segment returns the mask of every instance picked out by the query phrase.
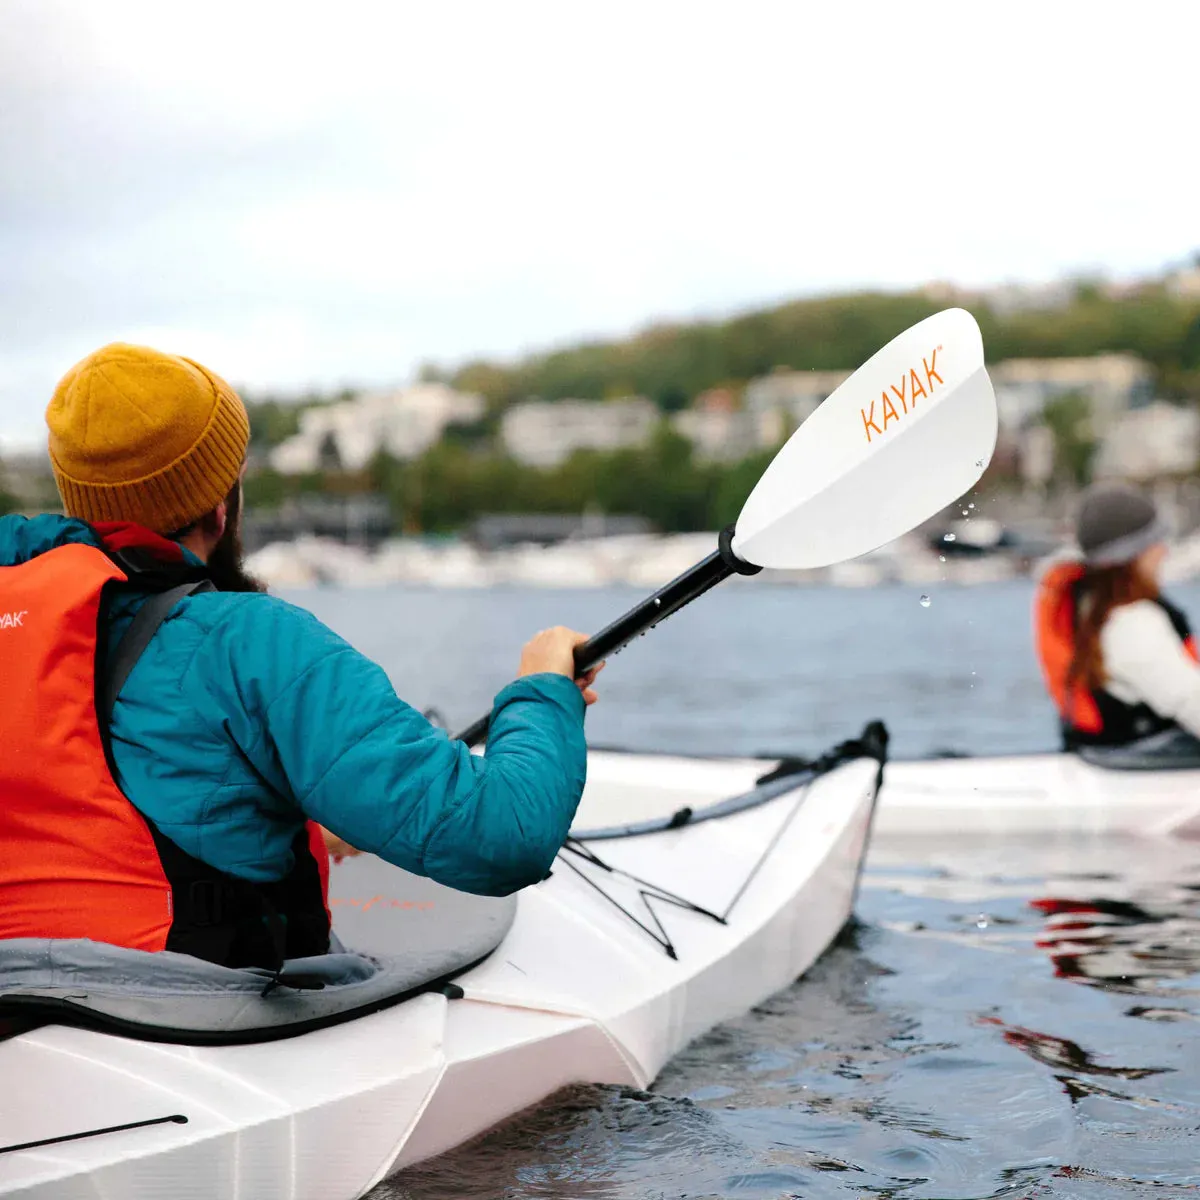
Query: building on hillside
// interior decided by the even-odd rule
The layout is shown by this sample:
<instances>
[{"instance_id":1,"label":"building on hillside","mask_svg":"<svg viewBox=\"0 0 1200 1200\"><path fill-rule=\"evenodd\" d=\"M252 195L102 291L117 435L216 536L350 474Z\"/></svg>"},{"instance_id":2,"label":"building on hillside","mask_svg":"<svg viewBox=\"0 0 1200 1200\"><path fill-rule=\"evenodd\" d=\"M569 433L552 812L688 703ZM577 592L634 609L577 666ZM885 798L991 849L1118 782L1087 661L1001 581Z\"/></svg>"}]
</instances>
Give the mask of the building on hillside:
<instances>
[{"instance_id":1,"label":"building on hillside","mask_svg":"<svg viewBox=\"0 0 1200 1200\"><path fill-rule=\"evenodd\" d=\"M1069 280L1058 280L1042 283L1004 283L982 290L978 297L997 315L1002 316L1018 312L1059 310L1069 307L1076 294L1076 282Z\"/></svg>"},{"instance_id":2,"label":"building on hillside","mask_svg":"<svg viewBox=\"0 0 1200 1200\"><path fill-rule=\"evenodd\" d=\"M1195 409L1182 407L1160 401L1120 415L1101 439L1092 471L1096 478L1119 478L1144 481L1167 475L1179 476L1192 474L1200 463L1200 414Z\"/></svg>"},{"instance_id":3,"label":"building on hillside","mask_svg":"<svg viewBox=\"0 0 1200 1200\"><path fill-rule=\"evenodd\" d=\"M545 468L558 466L578 450L612 451L647 445L661 418L659 411L651 401L641 396L607 401L591 401L572 399L553 401L529 400L514 405L503 414L500 426L500 439L505 450L516 460L530 466Z\"/></svg>"},{"instance_id":4,"label":"building on hillside","mask_svg":"<svg viewBox=\"0 0 1200 1200\"><path fill-rule=\"evenodd\" d=\"M1083 395L1090 402L1093 428L1099 436L1123 413L1149 404L1154 394L1153 368L1136 356L1125 354L1107 354L1081 358L1035 359L1011 359L987 366L994 387L1001 429L1011 433L1037 421L1050 400L1074 393Z\"/></svg>"},{"instance_id":5,"label":"building on hillside","mask_svg":"<svg viewBox=\"0 0 1200 1200\"><path fill-rule=\"evenodd\" d=\"M433 382L390 391L372 392L337 404L308 408L301 414L299 432L273 449L269 457L270 466L284 474L302 474L325 470L361 471L381 450L404 462L414 459L439 440L448 426L474 423L484 415L485 405L481 396L459 392L444 384Z\"/></svg>"},{"instance_id":6,"label":"building on hillside","mask_svg":"<svg viewBox=\"0 0 1200 1200\"><path fill-rule=\"evenodd\" d=\"M670 423L678 433L690 441L697 459L710 462L734 462L777 442L781 424L776 413L755 413L739 408L738 399L730 389L714 388L698 395L690 408L674 414Z\"/></svg>"},{"instance_id":7,"label":"building on hillside","mask_svg":"<svg viewBox=\"0 0 1200 1200\"><path fill-rule=\"evenodd\" d=\"M1165 281L1166 288L1169 294L1177 298L1189 300L1200 298L1200 260L1189 267L1181 268L1173 271L1168 274Z\"/></svg>"},{"instance_id":8,"label":"building on hillside","mask_svg":"<svg viewBox=\"0 0 1200 1200\"><path fill-rule=\"evenodd\" d=\"M1023 483L1036 486L1046 486L1054 476L1056 454L1054 435L1046 425L1033 424L1021 429L1017 434L1001 434L1015 438L1017 450L1016 456L1019 475Z\"/></svg>"},{"instance_id":9,"label":"building on hillside","mask_svg":"<svg viewBox=\"0 0 1200 1200\"><path fill-rule=\"evenodd\" d=\"M707 389L696 396L692 403L691 408L698 411L711 412L732 413L740 410L742 406L740 397L734 389L729 387L720 386Z\"/></svg>"},{"instance_id":10,"label":"building on hillside","mask_svg":"<svg viewBox=\"0 0 1200 1200\"><path fill-rule=\"evenodd\" d=\"M794 428L805 421L828 396L849 377L851 371L795 371L779 369L770 374L750 380L746 385L744 397L744 410L764 419L763 428L767 445L777 442L788 428ZM768 430L768 422L774 423Z\"/></svg>"},{"instance_id":11,"label":"building on hillside","mask_svg":"<svg viewBox=\"0 0 1200 1200\"><path fill-rule=\"evenodd\" d=\"M736 462L764 447L775 444L776 439L773 435L780 425L774 414L757 415L752 413L688 409L675 414L671 417L671 426L692 444L694 454L698 460L708 462Z\"/></svg>"},{"instance_id":12,"label":"building on hillside","mask_svg":"<svg viewBox=\"0 0 1200 1200\"><path fill-rule=\"evenodd\" d=\"M921 296L944 307L963 307L969 310L984 304L998 315L1032 311L1049 311L1068 307L1076 295L1076 283L1070 279L1038 283L1007 282L988 287L968 287L943 280L928 283L918 289Z\"/></svg>"}]
</instances>

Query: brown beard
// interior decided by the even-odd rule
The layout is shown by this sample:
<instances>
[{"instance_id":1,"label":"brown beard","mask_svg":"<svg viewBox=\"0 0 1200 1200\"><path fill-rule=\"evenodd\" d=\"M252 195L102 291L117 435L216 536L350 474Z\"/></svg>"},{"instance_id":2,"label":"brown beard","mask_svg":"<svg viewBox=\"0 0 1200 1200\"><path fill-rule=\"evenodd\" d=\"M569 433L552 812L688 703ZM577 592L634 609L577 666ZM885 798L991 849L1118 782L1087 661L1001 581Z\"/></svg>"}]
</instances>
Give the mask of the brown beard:
<instances>
[{"instance_id":1,"label":"brown beard","mask_svg":"<svg viewBox=\"0 0 1200 1200\"><path fill-rule=\"evenodd\" d=\"M267 584L246 572L244 564L244 554L241 538L241 486L239 482L228 496L226 527L220 539L208 557L207 564L210 577L218 590L226 592L267 592Z\"/></svg>"}]
</instances>

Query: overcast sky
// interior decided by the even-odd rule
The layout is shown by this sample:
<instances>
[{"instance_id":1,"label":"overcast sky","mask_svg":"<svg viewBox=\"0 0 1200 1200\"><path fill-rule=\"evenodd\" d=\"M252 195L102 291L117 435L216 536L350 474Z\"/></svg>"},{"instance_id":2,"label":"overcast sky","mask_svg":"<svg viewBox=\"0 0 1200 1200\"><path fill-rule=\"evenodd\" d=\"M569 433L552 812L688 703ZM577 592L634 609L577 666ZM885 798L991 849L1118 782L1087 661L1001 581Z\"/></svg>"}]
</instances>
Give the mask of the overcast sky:
<instances>
[{"instance_id":1,"label":"overcast sky","mask_svg":"<svg viewBox=\"0 0 1200 1200\"><path fill-rule=\"evenodd\" d=\"M1200 32L1196 3L949 3L662 2L304 3L0 0L0 439L36 441L53 384L80 355L118 338L189 354L248 390L405 381L423 359L455 364L478 353L508 357L589 335L624 333L659 318L721 313L787 297L863 285L1048 279L1097 268L1119 277L1181 261L1200 247L1195 54Z\"/></svg>"}]
</instances>

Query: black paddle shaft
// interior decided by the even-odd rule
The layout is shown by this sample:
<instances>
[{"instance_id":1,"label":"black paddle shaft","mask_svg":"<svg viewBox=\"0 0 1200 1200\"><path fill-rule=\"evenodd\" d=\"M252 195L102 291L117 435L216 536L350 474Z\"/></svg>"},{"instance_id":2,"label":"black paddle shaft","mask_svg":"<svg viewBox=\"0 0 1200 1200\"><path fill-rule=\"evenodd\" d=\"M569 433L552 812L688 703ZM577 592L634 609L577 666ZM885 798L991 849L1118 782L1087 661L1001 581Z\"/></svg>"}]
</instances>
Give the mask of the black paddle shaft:
<instances>
[{"instance_id":1,"label":"black paddle shaft","mask_svg":"<svg viewBox=\"0 0 1200 1200\"><path fill-rule=\"evenodd\" d=\"M762 568L739 558L732 549L733 525L721 532L716 550L603 629L575 650L576 678L641 635L733 574L754 575ZM473 746L486 737L490 721L490 713L456 735L456 739Z\"/></svg>"}]
</instances>

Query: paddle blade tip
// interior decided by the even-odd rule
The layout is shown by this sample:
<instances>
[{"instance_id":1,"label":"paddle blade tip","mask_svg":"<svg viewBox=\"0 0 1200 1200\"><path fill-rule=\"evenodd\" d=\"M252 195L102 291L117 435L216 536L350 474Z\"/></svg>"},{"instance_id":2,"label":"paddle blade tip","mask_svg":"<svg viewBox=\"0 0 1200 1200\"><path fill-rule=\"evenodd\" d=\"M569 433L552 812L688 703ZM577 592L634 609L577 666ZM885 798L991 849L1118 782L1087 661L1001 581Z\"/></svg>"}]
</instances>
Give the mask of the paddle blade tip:
<instances>
[{"instance_id":1,"label":"paddle blade tip","mask_svg":"<svg viewBox=\"0 0 1200 1200\"><path fill-rule=\"evenodd\" d=\"M756 485L738 518L732 549L746 561L765 567L804 569L844 561L879 548L935 515L978 483L994 454L998 425L994 392L985 368L982 336L976 319L965 309L951 308L924 319L894 338L837 388L793 434Z\"/></svg>"}]
</instances>

